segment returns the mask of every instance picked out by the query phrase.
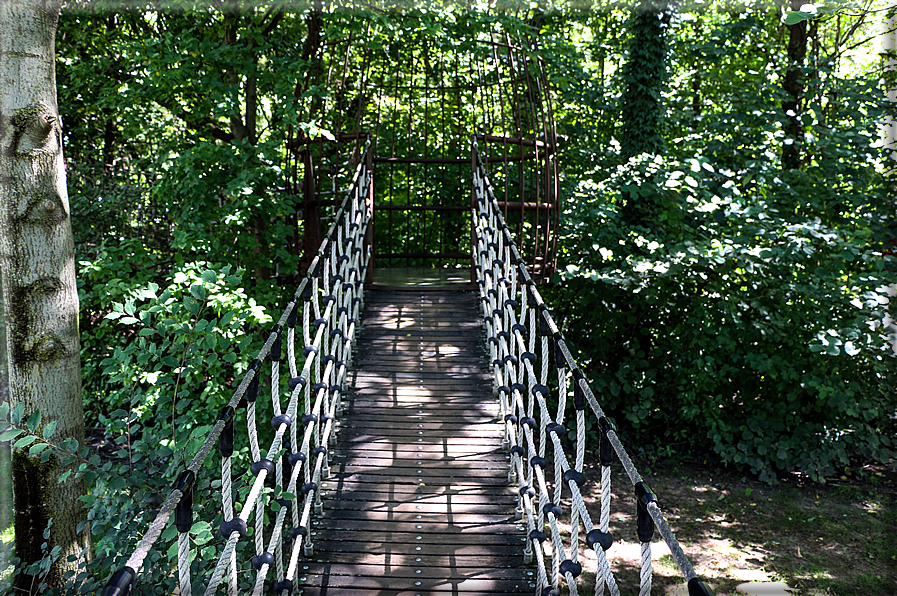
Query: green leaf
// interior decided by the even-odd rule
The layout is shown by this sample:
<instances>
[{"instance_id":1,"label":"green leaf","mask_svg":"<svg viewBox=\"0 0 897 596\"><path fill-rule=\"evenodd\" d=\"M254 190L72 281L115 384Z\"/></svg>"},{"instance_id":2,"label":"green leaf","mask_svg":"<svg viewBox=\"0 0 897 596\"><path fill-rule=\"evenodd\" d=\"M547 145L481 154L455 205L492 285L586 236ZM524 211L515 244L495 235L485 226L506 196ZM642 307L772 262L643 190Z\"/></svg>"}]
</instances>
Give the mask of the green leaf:
<instances>
[{"instance_id":1,"label":"green leaf","mask_svg":"<svg viewBox=\"0 0 897 596\"><path fill-rule=\"evenodd\" d=\"M12 413L11 422L16 425L20 424L24 416L24 403L18 403L14 408Z\"/></svg>"},{"instance_id":2,"label":"green leaf","mask_svg":"<svg viewBox=\"0 0 897 596\"><path fill-rule=\"evenodd\" d=\"M815 15L811 13L808 13L800 11L790 11L785 17L784 24L789 26L797 24L804 21L811 20Z\"/></svg>"},{"instance_id":3,"label":"green leaf","mask_svg":"<svg viewBox=\"0 0 897 596\"><path fill-rule=\"evenodd\" d=\"M48 443L41 442L31 446L29 450L29 456L36 456L46 449L50 446Z\"/></svg>"},{"instance_id":4,"label":"green leaf","mask_svg":"<svg viewBox=\"0 0 897 596\"><path fill-rule=\"evenodd\" d=\"M125 317L121 318L120 323L128 325L139 322L137 318L130 316Z\"/></svg>"},{"instance_id":5,"label":"green leaf","mask_svg":"<svg viewBox=\"0 0 897 596\"><path fill-rule=\"evenodd\" d=\"M190 531L195 536L194 541L197 546L204 545L213 539L210 522L201 521L194 524Z\"/></svg>"},{"instance_id":6,"label":"green leaf","mask_svg":"<svg viewBox=\"0 0 897 596\"><path fill-rule=\"evenodd\" d=\"M24 432L22 429L12 428L0 434L0 442L5 442L14 440Z\"/></svg>"},{"instance_id":7,"label":"green leaf","mask_svg":"<svg viewBox=\"0 0 897 596\"><path fill-rule=\"evenodd\" d=\"M26 423L28 430L35 433L40 424L42 417L40 411L38 410L31 415Z\"/></svg>"},{"instance_id":8,"label":"green leaf","mask_svg":"<svg viewBox=\"0 0 897 596\"><path fill-rule=\"evenodd\" d=\"M190 287L190 292L193 297L200 301L204 301L207 296L207 290L202 286L198 284L195 284Z\"/></svg>"},{"instance_id":9,"label":"green leaf","mask_svg":"<svg viewBox=\"0 0 897 596\"><path fill-rule=\"evenodd\" d=\"M19 439L13 446L14 449L21 449L31 444L38 439L33 435L28 435Z\"/></svg>"},{"instance_id":10,"label":"green leaf","mask_svg":"<svg viewBox=\"0 0 897 596\"><path fill-rule=\"evenodd\" d=\"M57 425L58 421L54 420L46 425L43 430L43 439L50 439L54 433Z\"/></svg>"},{"instance_id":11,"label":"green leaf","mask_svg":"<svg viewBox=\"0 0 897 596\"><path fill-rule=\"evenodd\" d=\"M218 278L217 273L213 271L209 270L202 271L201 278L202 280L208 283L216 283Z\"/></svg>"}]
</instances>

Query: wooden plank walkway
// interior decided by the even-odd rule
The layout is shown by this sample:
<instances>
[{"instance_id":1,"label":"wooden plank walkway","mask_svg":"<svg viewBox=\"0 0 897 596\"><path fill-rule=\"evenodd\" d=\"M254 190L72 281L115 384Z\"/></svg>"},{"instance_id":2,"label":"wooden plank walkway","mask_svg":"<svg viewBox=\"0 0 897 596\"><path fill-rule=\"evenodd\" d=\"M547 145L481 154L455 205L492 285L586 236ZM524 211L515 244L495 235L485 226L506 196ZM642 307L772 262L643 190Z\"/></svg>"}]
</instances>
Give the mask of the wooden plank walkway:
<instances>
[{"instance_id":1,"label":"wooden plank walkway","mask_svg":"<svg viewBox=\"0 0 897 596\"><path fill-rule=\"evenodd\" d=\"M447 594L531 594L534 590L534 571L523 564L524 535L514 520L515 491L507 483L508 458L502 449L498 407L491 395L490 376L476 295L469 292L373 292L368 293L362 329L358 337L354 378L333 458L331 479L324 483L324 516L313 524L314 556L300 564L301 593L308 596L350 594L364 596Z\"/></svg>"}]
</instances>

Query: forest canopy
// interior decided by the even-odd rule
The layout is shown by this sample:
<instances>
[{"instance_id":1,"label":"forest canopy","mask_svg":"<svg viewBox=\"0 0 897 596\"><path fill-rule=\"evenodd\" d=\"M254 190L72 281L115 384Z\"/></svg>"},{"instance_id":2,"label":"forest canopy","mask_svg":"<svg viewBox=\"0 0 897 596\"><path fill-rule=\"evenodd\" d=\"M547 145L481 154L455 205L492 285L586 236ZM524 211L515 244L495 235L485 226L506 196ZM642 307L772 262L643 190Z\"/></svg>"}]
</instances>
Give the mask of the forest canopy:
<instances>
[{"instance_id":1,"label":"forest canopy","mask_svg":"<svg viewBox=\"0 0 897 596\"><path fill-rule=\"evenodd\" d=\"M894 162L882 146L882 125L895 109L886 92L897 84L877 40L889 18L885 2L658 2L517 6L471 11L441 3L421 10L306 6L231 0L217 5L75 2L63 10L57 36L57 78L78 268L85 409L89 425L114 448L89 468L91 524L97 560L114 569L178 467L194 454L204 434L291 292L291 276L303 273L303 218L289 139L339 135L340 86L322 83L320 54L327 44L347 39L376 52L418 37L437 40L445 55L468 52L464 42L496 29L530 37L543 59L555 110L563 207L558 273L544 289L598 399L644 456L688 454L738 467L767 481L796 472L817 480L893 458L897 402L897 342L891 314L895 292ZM459 129L475 133L476 115L459 107L453 114Z\"/></svg>"}]
</instances>

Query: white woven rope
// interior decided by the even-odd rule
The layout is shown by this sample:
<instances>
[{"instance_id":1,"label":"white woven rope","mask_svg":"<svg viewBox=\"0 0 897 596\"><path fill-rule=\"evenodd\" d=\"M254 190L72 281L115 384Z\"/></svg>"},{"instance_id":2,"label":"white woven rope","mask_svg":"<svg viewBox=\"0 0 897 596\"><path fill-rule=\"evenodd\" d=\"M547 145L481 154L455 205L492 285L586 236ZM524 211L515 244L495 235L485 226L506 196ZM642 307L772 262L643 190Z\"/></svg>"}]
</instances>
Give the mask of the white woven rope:
<instances>
[{"instance_id":1,"label":"white woven rope","mask_svg":"<svg viewBox=\"0 0 897 596\"><path fill-rule=\"evenodd\" d=\"M232 457L221 457L221 509L225 523L249 522L255 517L253 595L262 593L268 573L273 566L281 593L287 594L296 575L299 551L310 546L307 536L312 508L321 506L319 484L329 471L326 447L332 439L337 406L346 381L348 360L362 302L362 286L371 251L363 243L371 217L366 201L372 179L365 159L361 159L335 222L331 226L318 253L271 334L187 469L197 475L221 436L228 419L232 420L242 401L246 398L246 432L255 473L241 475L251 484L237 515L233 500L235 493ZM211 596L225 579L229 595L238 595L238 574L248 567L248 557L240 546L242 530L234 529L229 533L204 591ZM126 564L137 573L158 540L187 489L174 488ZM261 364L271 357L270 393L274 415L274 437L266 450L260 445L258 431L268 423L256 419L256 399L262 391L260 385ZM179 593L190 594L190 532L178 534ZM282 350L284 342L290 379L297 380L288 395L281 394L281 353L271 354L275 344ZM279 501L276 514L270 509L275 498L285 493L298 496L290 501ZM292 545L288 562L284 568L283 551L285 537ZM291 470L284 467L283 449L293 462ZM301 324L301 333L296 333L293 322ZM304 343L297 348L297 339Z\"/></svg>"},{"instance_id":2,"label":"white woven rope","mask_svg":"<svg viewBox=\"0 0 897 596\"><path fill-rule=\"evenodd\" d=\"M524 554L528 561L533 555L537 566L537 595L545 586L558 587L563 583L572 595L577 593L581 538L596 530L577 483L582 480L586 443L587 409L600 421L607 420L576 364L521 261L496 203L474 138L472 148L475 156L474 191L478 207L473 213L476 236L475 259L490 357L493 364L495 390L505 423L505 442L511 453L509 478L518 484L520 494L517 514L525 519L529 537ZM657 504L651 500L646 507L687 580L694 578L695 574ZM595 594L619 595L619 589L602 547L596 542L594 549L598 562ZM576 441L571 463L564 446L569 386L568 375L573 372L576 404L574 424ZM643 482L614 430L610 428L604 433L634 486ZM610 502L610 466L601 466L600 532L608 533ZM558 409L553 419L547 408L550 351L556 353L555 366L558 372ZM569 496L571 533L567 540L559 530L558 505ZM650 592L650 542L643 546L641 593ZM546 454L550 448L553 455L552 483L546 482ZM550 568L545 558L541 543L550 540L552 554ZM541 359L534 356L537 336L541 336Z\"/></svg>"}]
</instances>

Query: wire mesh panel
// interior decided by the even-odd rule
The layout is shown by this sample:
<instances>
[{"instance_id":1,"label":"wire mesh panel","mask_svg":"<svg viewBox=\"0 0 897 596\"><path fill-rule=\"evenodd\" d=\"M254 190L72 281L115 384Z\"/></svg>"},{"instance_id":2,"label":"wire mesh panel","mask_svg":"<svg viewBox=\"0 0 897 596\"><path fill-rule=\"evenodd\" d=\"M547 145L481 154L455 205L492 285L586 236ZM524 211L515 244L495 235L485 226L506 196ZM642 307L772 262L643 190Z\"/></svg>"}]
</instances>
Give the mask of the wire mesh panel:
<instances>
[{"instance_id":1,"label":"wire mesh panel","mask_svg":"<svg viewBox=\"0 0 897 596\"><path fill-rule=\"evenodd\" d=\"M530 263L532 276L539 282L549 279L555 268L555 239L559 208L556 184L554 124L544 71L533 36L518 21L497 17L488 19L462 15L438 20L422 15L373 20L356 18L348 28L360 35L329 40L330 30L345 34L347 16L320 15L311 21L321 31L308 55L316 78L300 92L309 96L289 144L295 192L304 196L304 243L307 255L316 248L334 190L352 166L352 156L363 136L372 137L375 198L373 236L376 267L468 267L472 263L470 251L471 166L467 145L471 133L481 133L483 156L498 190L503 211Z\"/></svg>"}]
</instances>

